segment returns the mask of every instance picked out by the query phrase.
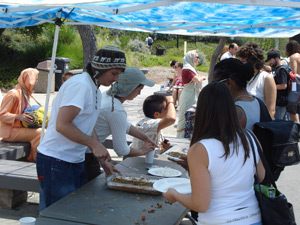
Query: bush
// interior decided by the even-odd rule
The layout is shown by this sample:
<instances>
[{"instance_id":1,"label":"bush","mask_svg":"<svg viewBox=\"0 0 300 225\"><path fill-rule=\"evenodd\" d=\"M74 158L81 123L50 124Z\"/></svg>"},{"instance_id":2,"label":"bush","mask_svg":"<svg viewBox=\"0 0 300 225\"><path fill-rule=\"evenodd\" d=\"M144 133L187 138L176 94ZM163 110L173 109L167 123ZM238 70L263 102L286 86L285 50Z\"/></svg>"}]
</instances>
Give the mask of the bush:
<instances>
[{"instance_id":1,"label":"bush","mask_svg":"<svg viewBox=\"0 0 300 225\"><path fill-rule=\"evenodd\" d=\"M207 66L206 55L202 52L198 50L197 50L199 61L198 65L200 65Z\"/></svg>"},{"instance_id":2,"label":"bush","mask_svg":"<svg viewBox=\"0 0 300 225\"><path fill-rule=\"evenodd\" d=\"M128 44L128 46L132 52L138 52L143 53L147 55L150 55L150 51L146 45L145 44L145 43L136 39L134 40L130 40Z\"/></svg>"}]
</instances>

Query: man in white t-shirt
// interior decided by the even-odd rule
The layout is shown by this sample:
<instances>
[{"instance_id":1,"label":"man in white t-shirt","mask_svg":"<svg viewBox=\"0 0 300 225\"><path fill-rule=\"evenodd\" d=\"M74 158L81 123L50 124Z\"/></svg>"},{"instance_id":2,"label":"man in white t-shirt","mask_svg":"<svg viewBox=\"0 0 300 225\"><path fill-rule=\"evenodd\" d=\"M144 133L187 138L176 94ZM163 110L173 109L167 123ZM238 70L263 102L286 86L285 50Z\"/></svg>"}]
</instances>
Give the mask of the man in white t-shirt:
<instances>
[{"instance_id":1,"label":"man in white t-shirt","mask_svg":"<svg viewBox=\"0 0 300 225\"><path fill-rule=\"evenodd\" d=\"M235 58L235 56L238 50L238 45L235 43L233 43L229 45L229 50L222 55L220 59L220 61L221 61L228 58Z\"/></svg>"},{"instance_id":2,"label":"man in white t-shirt","mask_svg":"<svg viewBox=\"0 0 300 225\"><path fill-rule=\"evenodd\" d=\"M74 76L62 85L53 103L51 114L46 134L42 141L38 147L37 160L37 172L40 185L40 199L39 210L41 211L52 204L81 186L87 182L85 163L85 153L88 147L91 149L94 155L101 163L105 169L107 175L118 171L112 166L106 167L110 160L110 156L106 148L98 141L94 127L100 112L101 100L100 85L108 86L118 80L118 76L126 67L126 62L125 53L118 48L113 46L105 46L98 51L91 62L87 66L87 72Z\"/></svg>"}]
</instances>

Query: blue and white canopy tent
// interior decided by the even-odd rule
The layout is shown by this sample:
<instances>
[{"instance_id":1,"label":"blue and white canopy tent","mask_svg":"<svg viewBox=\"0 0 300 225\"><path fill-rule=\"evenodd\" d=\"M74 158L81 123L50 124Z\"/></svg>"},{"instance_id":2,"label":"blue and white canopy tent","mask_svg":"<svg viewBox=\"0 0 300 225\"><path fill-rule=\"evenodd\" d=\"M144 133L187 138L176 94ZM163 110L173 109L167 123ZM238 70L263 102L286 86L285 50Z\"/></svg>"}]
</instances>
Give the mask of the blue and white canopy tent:
<instances>
[{"instance_id":1,"label":"blue and white canopy tent","mask_svg":"<svg viewBox=\"0 0 300 225\"><path fill-rule=\"evenodd\" d=\"M244 37L270 37L275 38L292 37L299 33L300 29L300 0L188 0L184 1L174 0L61 0L0 0L0 28L11 28L37 25L43 23L56 23L49 80L52 80L55 57L59 31L59 27L64 19L69 19L63 24L80 25L95 25L112 28L126 30L184 35ZM51 82L48 82L47 96L45 106L45 115L47 115Z\"/></svg>"}]
</instances>

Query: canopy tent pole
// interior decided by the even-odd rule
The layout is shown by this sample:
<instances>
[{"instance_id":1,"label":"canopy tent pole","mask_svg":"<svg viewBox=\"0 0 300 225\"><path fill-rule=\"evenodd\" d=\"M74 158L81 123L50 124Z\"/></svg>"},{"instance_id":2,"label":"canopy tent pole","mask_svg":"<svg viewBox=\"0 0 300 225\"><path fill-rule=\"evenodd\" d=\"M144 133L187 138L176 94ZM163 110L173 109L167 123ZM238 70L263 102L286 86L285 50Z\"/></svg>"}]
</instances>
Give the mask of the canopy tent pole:
<instances>
[{"instance_id":1,"label":"canopy tent pole","mask_svg":"<svg viewBox=\"0 0 300 225\"><path fill-rule=\"evenodd\" d=\"M50 92L52 83L54 68L56 55L57 47L59 32L59 25L56 25L55 28L54 40L51 59L50 71L48 77L47 95L46 96L45 106L44 117L42 118L47 118L48 109L50 96ZM42 130L40 141L41 142L44 136L44 132L46 123L46 119L43 119Z\"/></svg>"}]
</instances>

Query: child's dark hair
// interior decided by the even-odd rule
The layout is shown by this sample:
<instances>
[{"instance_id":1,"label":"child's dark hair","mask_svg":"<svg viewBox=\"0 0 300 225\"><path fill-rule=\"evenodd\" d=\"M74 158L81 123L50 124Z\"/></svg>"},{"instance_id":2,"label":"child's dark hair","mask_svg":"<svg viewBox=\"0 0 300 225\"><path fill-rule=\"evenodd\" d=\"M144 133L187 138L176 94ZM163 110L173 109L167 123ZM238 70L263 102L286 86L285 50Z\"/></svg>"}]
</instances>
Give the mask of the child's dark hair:
<instances>
[{"instance_id":1,"label":"child's dark hair","mask_svg":"<svg viewBox=\"0 0 300 225\"><path fill-rule=\"evenodd\" d=\"M236 83L241 89L246 87L247 83L254 75L254 67L252 62L243 63L239 60L234 58L228 58L230 59L225 59L216 64L216 65L214 69L214 78L217 78L218 81L229 78L236 82Z\"/></svg>"},{"instance_id":2,"label":"child's dark hair","mask_svg":"<svg viewBox=\"0 0 300 225\"><path fill-rule=\"evenodd\" d=\"M148 96L144 101L143 106L143 111L146 117L154 119L154 113L157 112L162 112L163 108L163 103L166 102L166 97L162 95L150 95L152 96Z\"/></svg>"},{"instance_id":3,"label":"child's dark hair","mask_svg":"<svg viewBox=\"0 0 300 225\"><path fill-rule=\"evenodd\" d=\"M171 62L170 60L170 64L171 68L173 65L174 67L177 61L176 60L172 60Z\"/></svg>"}]
</instances>

